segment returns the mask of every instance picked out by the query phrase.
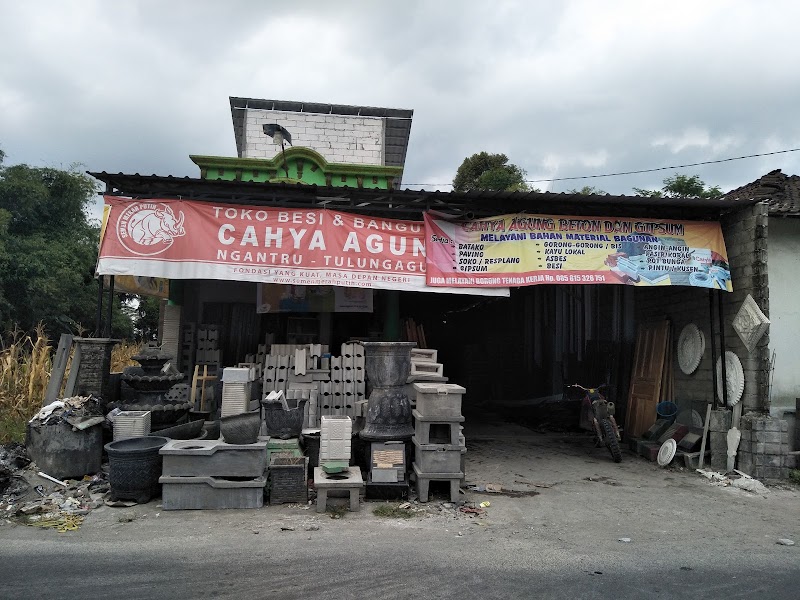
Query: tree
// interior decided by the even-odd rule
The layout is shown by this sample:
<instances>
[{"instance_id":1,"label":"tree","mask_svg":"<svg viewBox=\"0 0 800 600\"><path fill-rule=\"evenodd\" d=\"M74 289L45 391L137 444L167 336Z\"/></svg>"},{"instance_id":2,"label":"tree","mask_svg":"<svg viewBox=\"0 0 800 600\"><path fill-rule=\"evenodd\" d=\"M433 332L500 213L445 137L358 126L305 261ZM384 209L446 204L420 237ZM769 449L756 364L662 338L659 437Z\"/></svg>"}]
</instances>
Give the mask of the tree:
<instances>
[{"instance_id":1,"label":"tree","mask_svg":"<svg viewBox=\"0 0 800 600\"><path fill-rule=\"evenodd\" d=\"M17 327L29 332L41 321L52 338L63 332L90 332L94 326L97 297L97 283L94 278L100 226L90 222L86 211L95 194L95 184L90 178L74 169L64 170L17 165L6 167L0 165L0 324L6 329ZM114 305L112 335L128 337L133 333L131 320L125 316L118 301Z\"/></svg>"},{"instance_id":2,"label":"tree","mask_svg":"<svg viewBox=\"0 0 800 600\"><path fill-rule=\"evenodd\" d=\"M639 188L633 188L637 195L647 197L688 198L706 198L711 199L720 197L724 195L719 186L715 186L706 188L705 182L700 179L698 175L689 176L676 173L673 177L668 177L663 180L664 186L661 190L650 190Z\"/></svg>"},{"instance_id":3,"label":"tree","mask_svg":"<svg viewBox=\"0 0 800 600\"><path fill-rule=\"evenodd\" d=\"M508 162L508 157L504 154L490 154L486 152L480 152L464 159L453 180L453 192L466 192L474 190L513 191L539 191L531 188L525 181L526 172L517 166Z\"/></svg>"},{"instance_id":4,"label":"tree","mask_svg":"<svg viewBox=\"0 0 800 600\"><path fill-rule=\"evenodd\" d=\"M594 187L586 185L579 189L575 188L575 189L569 190L565 193L571 194L586 195L606 195L607 192Z\"/></svg>"}]
</instances>

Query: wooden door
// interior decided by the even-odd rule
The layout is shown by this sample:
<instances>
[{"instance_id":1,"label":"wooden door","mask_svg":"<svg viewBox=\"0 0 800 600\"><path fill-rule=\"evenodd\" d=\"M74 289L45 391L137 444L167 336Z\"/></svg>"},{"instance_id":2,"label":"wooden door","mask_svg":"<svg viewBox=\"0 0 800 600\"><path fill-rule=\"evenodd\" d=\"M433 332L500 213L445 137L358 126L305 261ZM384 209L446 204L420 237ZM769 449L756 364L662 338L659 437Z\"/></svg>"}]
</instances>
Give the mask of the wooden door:
<instances>
[{"instance_id":1,"label":"wooden door","mask_svg":"<svg viewBox=\"0 0 800 600\"><path fill-rule=\"evenodd\" d=\"M670 327L670 321L665 321L643 324L638 327L625 423L625 429L628 437L639 437L652 426L656 419L656 406L660 398L662 379Z\"/></svg>"}]
</instances>

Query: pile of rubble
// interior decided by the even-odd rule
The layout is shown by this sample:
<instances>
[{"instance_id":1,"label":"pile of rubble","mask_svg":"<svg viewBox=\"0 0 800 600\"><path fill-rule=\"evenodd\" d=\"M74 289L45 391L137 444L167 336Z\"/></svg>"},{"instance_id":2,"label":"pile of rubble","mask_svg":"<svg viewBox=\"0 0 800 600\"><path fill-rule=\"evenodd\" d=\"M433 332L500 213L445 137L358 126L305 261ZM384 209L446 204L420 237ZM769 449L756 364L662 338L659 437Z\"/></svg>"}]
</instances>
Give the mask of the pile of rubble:
<instances>
[{"instance_id":1,"label":"pile of rubble","mask_svg":"<svg viewBox=\"0 0 800 600\"><path fill-rule=\"evenodd\" d=\"M97 398L90 396L76 396L57 400L41 408L39 412L29 421L34 426L53 424L63 421L78 429L84 429L104 421L102 408Z\"/></svg>"},{"instance_id":2,"label":"pile of rubble","mask_svg":"<svg viewBox=\"0 0 800 600\"><path fill-rule=\"evenodd\" d=\"M4 522L19 523L44 527L52 527L62 531L77 529L85 516L93 509L103 505L105 496L110 487L106 474L101 472L93 476L87 476L80 480L59 481L37 471L37 466L28 459L24 445L13 443L0 447L0 519Z\"/></svg>"}]
</instances>

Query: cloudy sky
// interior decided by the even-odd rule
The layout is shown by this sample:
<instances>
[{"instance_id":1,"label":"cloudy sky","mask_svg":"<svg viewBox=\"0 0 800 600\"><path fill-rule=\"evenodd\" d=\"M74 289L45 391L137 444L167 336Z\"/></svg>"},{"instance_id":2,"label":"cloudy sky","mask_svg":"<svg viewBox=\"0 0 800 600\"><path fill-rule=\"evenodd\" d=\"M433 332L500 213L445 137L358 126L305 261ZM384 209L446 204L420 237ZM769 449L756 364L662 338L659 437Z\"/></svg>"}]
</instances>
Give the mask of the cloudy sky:
<instances>
[{"instance_id":1,"label":"cloudy sky","mask_svg":"<svg viewBox=\"0 0 800 600\"><path fill-rule=\"evenodd\" d=\"M347 2L203 1L0 1L0 146L7 154L6 164L66 167L79 162L89 170L199 176L188 154L236 155L228 98L235 96L407 108L415 111L403 184L445 189L464 157L483 150L504 153L534 180L571 177L663 167L800 148L800 47L797 40L800 5L797 1L519 1ZM754 180L774 168L800 175L800 151L681 169L727 191ZM639 175L534 183L541 189L559 192L589 184L613 194L631 193L631 187L658 188L669 170Z\"/></svg>"}]
</instances>

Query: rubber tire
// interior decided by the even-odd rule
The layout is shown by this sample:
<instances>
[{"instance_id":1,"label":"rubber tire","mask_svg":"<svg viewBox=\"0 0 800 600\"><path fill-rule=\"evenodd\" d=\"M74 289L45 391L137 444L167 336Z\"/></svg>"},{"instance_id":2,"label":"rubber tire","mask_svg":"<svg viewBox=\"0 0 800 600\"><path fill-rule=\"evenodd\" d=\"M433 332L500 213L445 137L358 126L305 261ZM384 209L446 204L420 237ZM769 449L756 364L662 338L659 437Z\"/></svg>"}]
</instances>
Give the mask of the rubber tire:
<instances>
[{"instance_id":1,"label":"rubber tire","mask_svg":"<svg viewBox=\"0 0 800 600\"><path fill-rule=\"evenodd\" d=\"M620 463L622 459L622 453L612 425L610 421L606 419L601 419L600 425L606 440L606 444L608 447L612 457L615 463Z\"/></svg>"}]
</instances>

